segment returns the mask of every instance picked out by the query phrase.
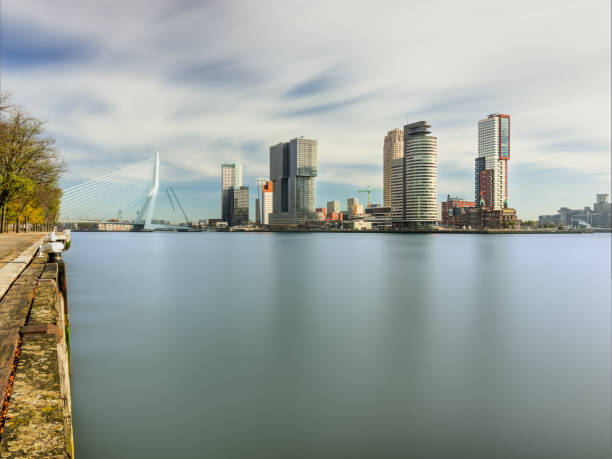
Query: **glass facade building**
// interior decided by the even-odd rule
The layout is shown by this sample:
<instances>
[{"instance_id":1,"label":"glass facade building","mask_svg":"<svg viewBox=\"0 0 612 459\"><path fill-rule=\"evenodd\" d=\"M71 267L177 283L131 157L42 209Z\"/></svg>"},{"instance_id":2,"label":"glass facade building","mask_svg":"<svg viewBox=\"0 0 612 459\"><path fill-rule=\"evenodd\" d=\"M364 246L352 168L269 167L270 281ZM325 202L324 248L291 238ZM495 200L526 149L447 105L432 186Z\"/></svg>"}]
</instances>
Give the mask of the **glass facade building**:
<instances>
[{"instance_id":1,"label":"glass facade building","mask_svg":"<svg viewBox=\"0 0 612 459\"><path fill-rule=\"evenodd\" d=\"M242 186L242 166L238 163L233 163L229 164L221 164L221 180L222 186L221 219L229 224L231 216L230 215L230 202L229 191L231 187L235 186L239 187Z\"/></svg>"},{"instance_id":2,"label":"glass facade building","mask_svg":"<svg viewBox=\"0 0 612 459\"><path fill-rule=\"evenodd\" d=\"M249 221L249 190L248 186L233 186L228 189L229 201L229 217L228 226L247 225Z\"/></svg>"},{"instance_id":3,"label":"glass facade building","mask_svg":"<svg viewBox=\"0 0 612 459\"><path fill-rule=\"evenodd\" d=\"M270 179L273 183L273 212L270 219L280 221L305 220L314 219L315 211L316 187L316 177L318 172L317 141L300 137L270 147Z\"/></svg>"}]
</instances>

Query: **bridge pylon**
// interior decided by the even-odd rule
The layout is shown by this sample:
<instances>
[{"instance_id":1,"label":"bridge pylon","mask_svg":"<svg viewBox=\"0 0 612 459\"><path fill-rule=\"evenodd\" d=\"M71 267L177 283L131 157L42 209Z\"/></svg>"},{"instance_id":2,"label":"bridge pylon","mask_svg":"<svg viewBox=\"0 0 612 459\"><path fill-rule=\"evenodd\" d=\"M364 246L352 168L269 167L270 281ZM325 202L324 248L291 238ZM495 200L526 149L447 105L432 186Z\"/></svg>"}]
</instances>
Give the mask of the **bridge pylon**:
<instances>
[{"instance_id":1,"label":"bridge pylon","mask_svg":"<svg viewBox=\"0 0 612 459\"><path fill-rule=\"evenodd\" d=\"M139 225L143 225L143 230L147 231L147 230L151 231L154 229L151 222L155 208L156 200L159 187L159 172L160 164L159 153L156 151L154 164L152 182L153 180L153 185L141 209L138 214L135 224Z\"/></svg>"}]
</instances>

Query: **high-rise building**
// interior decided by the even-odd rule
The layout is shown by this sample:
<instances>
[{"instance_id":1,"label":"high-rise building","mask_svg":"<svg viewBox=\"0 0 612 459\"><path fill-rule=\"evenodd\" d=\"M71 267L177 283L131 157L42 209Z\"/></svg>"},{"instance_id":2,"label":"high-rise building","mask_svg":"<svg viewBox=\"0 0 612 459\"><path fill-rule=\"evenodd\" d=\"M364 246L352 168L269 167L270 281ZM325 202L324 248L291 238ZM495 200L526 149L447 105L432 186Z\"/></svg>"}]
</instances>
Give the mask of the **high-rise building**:
<instances>
[{"instance_id":1,"label":"high-rise building","mask_svg":"<svg viewBox=\"0 0 612 459\"><path fill-rule=\"evenodd\" d=\"M393 161L402 158L404 155L404 132L400 129L393 129L385 136L383 150L383 164L384 168L383 173L383 207L392 207L392 170L391 170Z\"/></svg>"},{"instance_id":2,"label":"high-rise building","mask_svg":"<svg viewBox=\"0 0 612 459\"><path fill-rule=\"evenodd\" d=\"M249 190L248 186L231 186L228 191L229 201L229 215L228 226L247 225L249 220Z\"/></svg>"},{"instance_id":3,"label":"high-rise building","mask_svg":"<svg viewBox=\"0 0 612 459\"><path fill-rule=\"evenodd\" d=\"M230 164L222 164L221 167L222 193L222 200L221 207L222 211L221 220L229 223L230 219L230 208L229 189L233 186L242 187L242 166L237 162Z\"/></svg>"},{"instance_id":4,"label":"high-rise building","mask_svg":"<svg viewBox=\"0 0 612 459\"><path fill-rule=\"evenodd\" d=\"M359 199L355 197L353 198L348 198L347 201L347 213L348 217L355 217L357 214L357 210L356 206L359 205Z\"/></svg>"},{"instance_id":5,"label":"high-rise building","mask_svg":"<svg viewBox=\"0 0 612 459\"><path fill-rule=\"evenodd\" d=\"M260 225L261 224L261 220L262 214L261 216L260 198L256 198L255 203L256 224L256 225Z\"/></svg>"},{"instance_id":6,"label":"high-rise building","mask_svg":"<svg viewBox=\"0 0 612 459\"><path fill-rule=\"evenodd\" d=\"M392 160L391 165L391 216L393 221L399 221L404 220L405 194L404 183L405 178L403 157Z\"/></svg>"},{"instance_id":7,"label":"high-rise building","mask_svg":"<svg viewBox=\"0 0 612 459\"><path fill-rule=\"evenodd\" d=\"M273 183L273 213L270 217L271 223L295 223L299 221L315 220L315 197L316 193L315 182L317 174L317 141L300 137L270 147L270 179Z\"/></svg>"},{"instance_id":8,"label":"high-rise building","mask_svg":"<svg viewBox=\"0 0 612 459\"><path fill-rule=\"evenodd\" d=\"M327 212L330 213L339 213L340 211L340 202L338 201L328 201L327 204Z\"/></svg>"},{"instance_id":9,"label":"high-rise building","mask_svg":"<svg viewBox=\"0 0 612 459\"><path fill-rule=\"evenodd\" d=\"M499 210L507 207L508 193L508 162L510 158L510 115L495 113L478 122L478 155L475 161L475 200L477 207L483 207L490 210Z\"/></svg>"},{"instance_id":10,"label":"high-rise building","mask_svg":"<svg viewBox=\"0 0 612 459\"><path fill-rule=\"evenodd\" d=\"M269 216L273 210L273 181L267 181L261 188L262 193L261 216L261 223L265 225L269 224Z\"/></svg>"},{"instance_id":11,"label":"high-rise building","mask_svg":"<svg viewBox=\"0 0 612 459\"><path fill-rule=\"evenodd\" d=\"M437 138L431 135L431 125L424 120L404 126L404 211L403 220L410 225L426 225L435 224L438 219L437 184Z\"/></svg>"}]
</instances>

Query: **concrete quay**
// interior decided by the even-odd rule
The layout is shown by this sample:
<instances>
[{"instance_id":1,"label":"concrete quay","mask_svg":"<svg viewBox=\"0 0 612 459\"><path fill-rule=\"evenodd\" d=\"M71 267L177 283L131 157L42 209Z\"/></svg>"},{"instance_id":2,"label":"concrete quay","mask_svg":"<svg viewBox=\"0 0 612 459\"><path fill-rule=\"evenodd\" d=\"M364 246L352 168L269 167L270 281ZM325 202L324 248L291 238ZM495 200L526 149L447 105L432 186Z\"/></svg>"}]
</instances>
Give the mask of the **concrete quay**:
<instances>
[{"instance_id":1,"label":"concrete quay","mask_svg":"<svg viewBox=\"0 0 612 459\"><path fill-rule=\"evenodd\" d=\"M70 389L69 340L69 327L65 285L64 263L47 263L47 257L35 256L43 241L45 233L4 236L0 236L0 259L4 265L0 264L0 291L4 292L0 302L0 401L2 405L0 416L0 458L32 458L41 457L74 458Z\"/></svg>"}]
</instances>

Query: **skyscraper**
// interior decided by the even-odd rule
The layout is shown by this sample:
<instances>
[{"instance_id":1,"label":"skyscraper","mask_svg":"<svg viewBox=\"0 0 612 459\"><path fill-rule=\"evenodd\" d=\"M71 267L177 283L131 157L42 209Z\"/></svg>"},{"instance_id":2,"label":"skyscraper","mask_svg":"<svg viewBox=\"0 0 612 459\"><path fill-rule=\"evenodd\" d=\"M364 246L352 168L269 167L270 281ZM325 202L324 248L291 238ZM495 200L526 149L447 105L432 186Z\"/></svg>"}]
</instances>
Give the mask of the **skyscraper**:
<instances>
[{"instance_id":1,"label":"skyscraper","mask_svg":"<svg viewBox=\"0 0 612 459\"><path fill-rule=\"evenodd\" d=\"M242 166L236 162L231 164L222 164L221 167L222 191L222 200L221 207L222 211L221 220L230 223L230 208L229 189L233 186L242 187Z\"/></svg>"},{"instance_id":2,"label":"skyscraper","mask_svg":"<svg viewBox=\"0 0 612 459\"><path fill-rule=\"evenodd\" d=\"M261 223L265 225L269 224L269 216L273 210L273 181L267 181L262 187L261 192L262 190L261 219Z\"/></svg>"},{"instance_id":3,"label":"skyscraper","mask_svg":"<svg viewBox=\"0 0 612 459\"><path fill-rule=\"evenodd\" d=\"M478 122L478 155L475 161L475 200L477 207L483 207L490 210L501 210L507 205L508 193L508 162L510 158L510 115L495 113Z\"/></svg>"},{"instance_id":4,"label":"skyscraper","mask_svg":"<svg viewBox=\"0 0 612 459\"><path fill-rule=\"evenodd\" d=\"M401 220L411 226L429 225L437 223L438 218L437 185L437 138L430 135L431 125L425 121L404 125L403 192L403 214Z\"/></svg>"},{"instance_id":5,"label":"skyscraper","mask_svg":"<svg viewBox=\"0 0 612 459\"><path fill-rule=\"evenodd\" d=\"M231 186L228 191L229 201L229 215L228 226L247 225L249 220L249 190L248 186Z\"/></svg>"},{"instance_id":6,"label":"skyscraper","mask_svg":"<svg viewBox=\"0 0 612 459\"><path fill-rule=\"evenodd\" d=\"M273 213L270 218L277 223L290 223L300 221L315 220L315 179L317 175L317 141L300 137L270 147L270 178L273 183Z\"/></svg>"},{"instance_id":7,"label":"skyscraper","mask_svg":"<svg viewBox=\"0 0 612 459\"><path fill-rule=\"evenodd\" d=\"M405 183L404 162L403 157L391 161L391 216L393 221L399 221L404 220L405 196L405 189L404 185Z\"/></svg>"},{"instance_id":8,"label":"skyscraper","mask_svg":"<svg viewBox=\"0 0 612 459\"><path fill-rule=\"evenodd\" d=\"M383 175L383 207L392 207L392 173L391 169L393 161L403 157L404 155L404 132L400 129L393 129L385 136L383 150L383 164L384 168Z\"/></svg>"}]
</instances>

